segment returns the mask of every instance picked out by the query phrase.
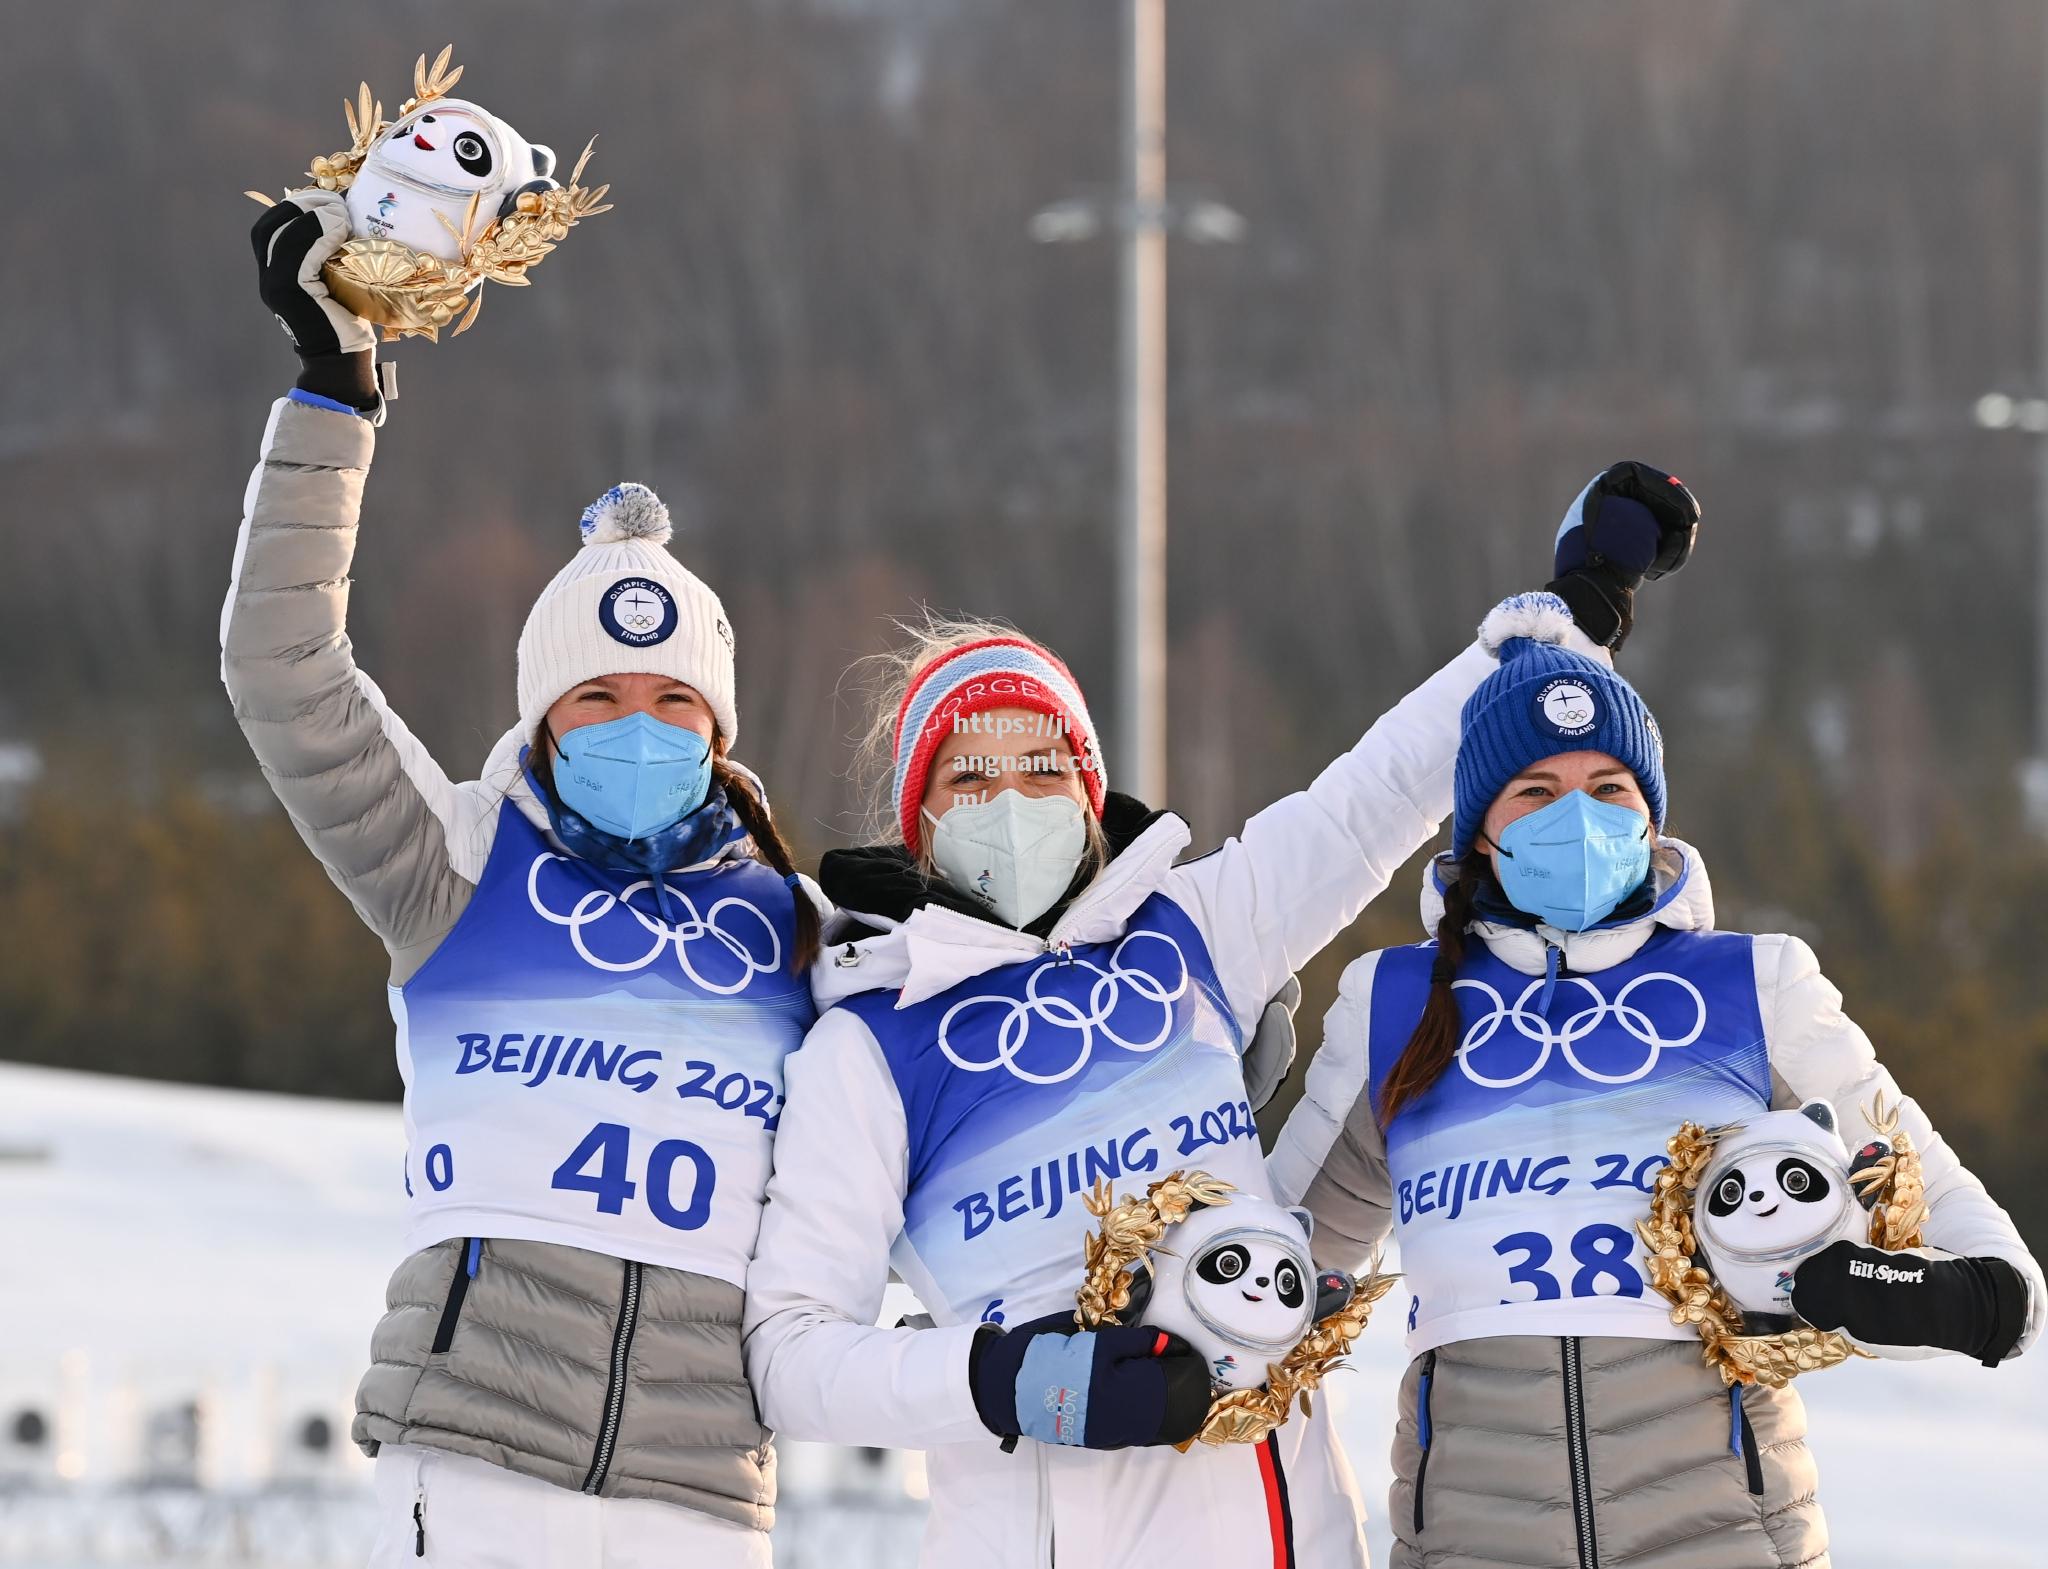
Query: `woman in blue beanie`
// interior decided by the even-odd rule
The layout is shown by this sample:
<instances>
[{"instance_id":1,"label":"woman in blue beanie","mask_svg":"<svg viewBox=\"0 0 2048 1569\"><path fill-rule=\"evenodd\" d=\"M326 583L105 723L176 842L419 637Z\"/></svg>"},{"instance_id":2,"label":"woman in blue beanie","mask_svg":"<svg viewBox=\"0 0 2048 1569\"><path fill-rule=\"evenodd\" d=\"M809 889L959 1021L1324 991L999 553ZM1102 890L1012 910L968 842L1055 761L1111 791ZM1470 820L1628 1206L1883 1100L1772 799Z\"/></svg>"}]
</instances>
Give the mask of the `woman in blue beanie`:
<instances>
[{"instance_id":1,"label":"woman in blue beanie","mask_svg":"<svg viewBox=\"0 0 2048 1569\"><path fill-rule=\"evenodd\" d=\"M1711 1128L1818 1101L1852 1151L1872 1138L1872 1102L1902 1097L1802 940L1714 931L1709 882L1696 850L1662 833L1667 799L1661 738L1647 706L1618 674L1563 649L1514 640L1462 710L1452 850L1432 865L1422 904L1435 941L1366 955L1348 967L1305 1088L1272 1158L1275 1187L1314 1211L1318 1263L1353 1268L1393 1230L1413 1299L1393 1461L1394 1565L1780 1569L1829 1561L1801 1400L1793 1390L1724 1384L1647 1281L1635 1232L1668 1138L1685 1119ZM1909 1290L1873 1270L1873 1251L1842 1240L1806 1259L1786 1281L1798 1315L1887 1357L1956 1352L1996 1365L2039 1337L2048 1289L2012 1223L1908 1099L1899 1120L1924 1160L1928 1267Z\"/></svg>"}]
</instances>

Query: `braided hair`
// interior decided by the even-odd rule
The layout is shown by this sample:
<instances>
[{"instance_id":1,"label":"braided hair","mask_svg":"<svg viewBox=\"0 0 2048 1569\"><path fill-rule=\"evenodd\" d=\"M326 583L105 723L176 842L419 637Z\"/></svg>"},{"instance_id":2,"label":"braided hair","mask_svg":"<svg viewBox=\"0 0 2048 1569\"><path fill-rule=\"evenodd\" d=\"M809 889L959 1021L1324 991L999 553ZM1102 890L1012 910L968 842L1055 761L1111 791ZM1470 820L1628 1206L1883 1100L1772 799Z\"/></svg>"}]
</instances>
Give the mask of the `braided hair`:
<instances>
[{"instance_id":1,"label":"braided hair","mask_svg":"<svg viewBox=\"0 0 2048 1569\"><path fill-rule=\"evenodd\" d=\"M1425 1007L1408 1041L1383 1082L1376 1109L1378 1123L1384 1129L1405 1106L1425 1093L1455 1060L1462 1033L1462 1021L1454 987L1477 897L1491 871L1485 852L1476 846L1457 862L1456 876L1446 893L1443 912L1436 929L1437 953L1431 969L1431 983Z\"/></svg>"},{"instance_id":2,"label":"braided hair","mask_svg":"<svg viewBox=\"0 0 2048 1569\"><path fill-rule=\"evenodd\" d=\"M713 786L724 790L728 803L751 839L756 857L789 880L797 875L792 850L769 815L765 801L756 793L750 777L729 763L721 753L712 760ZM820 917L816 906L805 889L792 881L794 932L790 969L797 975L805 973L818 955L820 944Z\"/></svg>"}]
</instances>

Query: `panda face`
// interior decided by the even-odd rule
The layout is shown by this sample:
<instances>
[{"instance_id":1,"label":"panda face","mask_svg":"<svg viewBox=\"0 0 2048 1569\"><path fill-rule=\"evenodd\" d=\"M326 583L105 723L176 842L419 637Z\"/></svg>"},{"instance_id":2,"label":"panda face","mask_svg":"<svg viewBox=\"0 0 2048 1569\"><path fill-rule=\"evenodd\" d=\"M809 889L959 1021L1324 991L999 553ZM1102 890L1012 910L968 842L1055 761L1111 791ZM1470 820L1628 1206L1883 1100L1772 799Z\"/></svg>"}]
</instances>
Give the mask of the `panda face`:
<instances>
[{"instance_id":1,"label":"panda face","mask_svg":"<svg viewBox=\"0 0 2048 1569\"><path fill-rule=\"evenodd\" d=\"M394 128L378 149L378 162L385 170L437 188L465 192L490 189L501 183L505 174L495 134L476 116L461 108L445 106L428 110Z\"/></svg>"},{"instance_id":2,"label":"panda face","mask_svg":"<svg viewBox=\"0 0 2048 1569\"><path fill-rule=\"evenodd\" d=\"M1835 1222L1840 1203L1834 1184L1818 1166L1796 1154L1770 1160L1770 1152L1758 1150L1744 1165L1726 1167L1716 1175L1706 1206L1714 1242L1722 1248L1757 1256L1802 1247Z\"/></svg>"},{"instance_id":3,"label":"panda face","mask_svg":"<svg viewBox=\"0 0 2048 1569\"><path fill-rule=\"evenodd\" d=\"M1185 1286L1195 1316L1221 1335L1244 1346L1264 1349L1291 1346L1305 1333L1312 1308L1309 1266L1289 1239L1267 1231L1235 1231L1216 1237L1192 1260Z\"/></svg>"}]
</instances>

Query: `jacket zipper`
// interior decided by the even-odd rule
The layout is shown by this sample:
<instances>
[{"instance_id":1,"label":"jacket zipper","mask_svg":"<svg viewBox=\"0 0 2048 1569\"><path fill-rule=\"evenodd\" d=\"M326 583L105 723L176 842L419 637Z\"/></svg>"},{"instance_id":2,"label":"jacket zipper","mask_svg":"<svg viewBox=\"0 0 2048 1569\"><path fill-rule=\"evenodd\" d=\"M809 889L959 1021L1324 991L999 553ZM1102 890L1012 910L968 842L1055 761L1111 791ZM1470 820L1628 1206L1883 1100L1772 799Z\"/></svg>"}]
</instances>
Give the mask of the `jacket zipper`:
<instances>
[{"instance_id":1,"label":"jacket zipper","mask_svg":"<svg viewBox=\"0 0 2048 1569\"><path fill-rule=\"evenodd\" d=\"M1284 1469L1278 1447L1277 1432L1270 1432L1260 1446L1259 1459L1262 1482L1267 1495L1268 1519L1273 1551L1272 1569L1297 1569L1290 1498Z\"/></svg>"},{"instance_id":2,"label":"jacket zipper","mask_svg":"<svg viewBox=\"0 0 2048 1569\"><path fill-rule=\"evenodd\" d=\"M1730 1386L1731 1422L1730 1448L1744 1463L1747 1489L1752 1496L1761 1497L1764 1490L1761 1459L1757 1446L1754 1431L1743 1400L1743 1386L1738 1383Z\"/></svg>"},{"instance_id":3,"label":"jacket zipper","mask_svg":"<svg viewBox=\"0 0 2048 1569\"><path fill-rule=\"evenodd\" d=\"M1546 1016L1551 1005L1559 979L1570 974L1562 945L1552 942L1545 938L1546 966L1543 989L1537 1005L1538 1017Z\"/></svg>"},{"instance_id":4,"label":"jacket zipper","mask_svg":"<svg viewBox=\"0 0 2048 1569\"><path fill-rule=\"evenodd\" d=\"M1424 1487L1432 1440L1431 1395L1438 1352L1432 1350L1424 1354L1418 1381L1417 1410L1417 1437L1420 1453L1414 1485L1413 1510L1413 1532L1419 1536L1425 1528L1424 1505Z\"/></svg>"},{"instance_id":5,"label":"jacket zipper","mask_svg":"<svg viewBox=\"0 0 2048 1569\"><path fill-rule=\"evenodd\" d=\"M1562 1339L1565 1395L1566 1436L1569 1456L1574 1518L1580 1569L1598 1569L1598 1549L1593 1517L1589 1457L1586 1437L1580 1340L1576 1336Z\"/></svg>"},{"instance_id":6,"label":"jacket zipper","mask_svg":"<svg viewBox=\"0 0 2048 1569\"><path fill-rule=\"evenodd\" d=\"M591 1465L581 1487L583 1494L596 1494L601 1489L611 1463L627 1387L631 1346L637 1323L642 1266L638 1261L626 1260L624 1266L621 1307L613 1338L609 1380L599 1435Z\"/></svg>"},{"instance_id":7,"label":"jacket zipper","mask_svg":"<svg viewBox=\"0 0 2048 1569\"><path fill-rule=\"evenodd\" d=\"M430 1349L430 1354L441 1354L449 1350L465 1300L467 1290L479 1267L482 1238L465 1239L463 1252L459 1256Z\"/></svg>"},{"instance_id":8,"label":"jacket zipper","mask_svg":"<svg viewBox=\"0 0 2048 1569\"><path fill-rule=\"evenodd\" d=\"M1034 1445L1037 1477L1037 1535L1044 1554L1044 1563L1050 1568L1056 1564L1056 1541L1052 1507L1048 1452L1045 1444Z\"/></svg>"},{"instance_id":9,"label":"jacket zipper","mask_svg":"<svg viewBox=\"0 0 2048 1569\"><path fill-rule=\"evenodd\" d=\"M418 1484L412 1511L412 1518L415 1529L415 1557L424 1559L426 1551L426 1539L424 1519L425 1488Z\"/></svg>"}]
</instances>

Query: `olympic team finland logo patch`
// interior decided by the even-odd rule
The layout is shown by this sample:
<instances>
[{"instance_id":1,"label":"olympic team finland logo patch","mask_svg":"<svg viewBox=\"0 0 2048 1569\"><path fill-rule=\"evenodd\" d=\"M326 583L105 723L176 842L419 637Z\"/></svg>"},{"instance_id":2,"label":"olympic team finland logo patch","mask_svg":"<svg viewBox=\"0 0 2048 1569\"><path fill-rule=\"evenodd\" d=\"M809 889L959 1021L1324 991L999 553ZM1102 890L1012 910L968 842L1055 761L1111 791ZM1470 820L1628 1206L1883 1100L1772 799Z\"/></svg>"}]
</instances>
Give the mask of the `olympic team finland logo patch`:
<instances>
[{"instance_id":1,"label":"olympic team finland logo patch","mask_svg":"<svg viewBox=\"0 0 2048 1569\"><path fill-rule=\"evenodd\" d=\"M1599 723L1598 704L1589 686L1575 678L1561 677L1546 684L1535 697L1535 712L1539 720L1559 736L1575 738L1589 734Z\"/></svg>"},{"instance_id":2,"label":"olympic team finland logo patch","mask_svg":"<svg viewBox=\"0 0 2048 1569\"><path fill-rule=\"evenodd\" d=\"M672 635L678 625L678 611L670 591L645 577L626 577L617 582L600 597L598 618L604 631L617 641L635 647L644 647L662 642Z\"/></svg>"}]
</instances>

